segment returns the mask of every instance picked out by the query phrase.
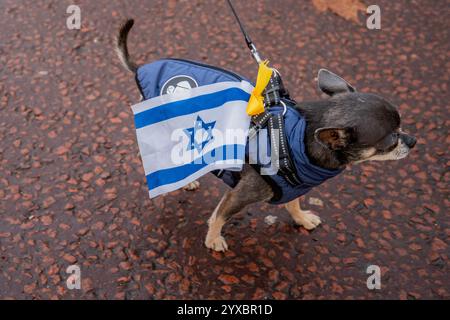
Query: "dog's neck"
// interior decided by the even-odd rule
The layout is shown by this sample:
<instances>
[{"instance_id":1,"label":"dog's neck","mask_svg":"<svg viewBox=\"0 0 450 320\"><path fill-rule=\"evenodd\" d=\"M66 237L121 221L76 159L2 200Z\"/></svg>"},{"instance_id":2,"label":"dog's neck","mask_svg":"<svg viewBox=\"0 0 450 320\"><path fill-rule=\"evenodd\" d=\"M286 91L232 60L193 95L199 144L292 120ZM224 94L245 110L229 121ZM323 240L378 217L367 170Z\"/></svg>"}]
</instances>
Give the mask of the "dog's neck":
<instances>
[{"instance_id":1,"label":"dog's neck","mask_svg":"<svg viewBox=\"0 0 450 320\"><path fill-rule=\"evenodd\" d=\"M315 102L303 102L296 105L295 108L305 117L306 123L305 137L304 140L306 153L309 159L314 165L331 170L343 168L348 163L342 153L330 150L315 140L314 135L316 130L324 126L321 122L322 118L322 114L324 114L329 107L329 101L317 101Z\"/></svg>"}]
</instances>

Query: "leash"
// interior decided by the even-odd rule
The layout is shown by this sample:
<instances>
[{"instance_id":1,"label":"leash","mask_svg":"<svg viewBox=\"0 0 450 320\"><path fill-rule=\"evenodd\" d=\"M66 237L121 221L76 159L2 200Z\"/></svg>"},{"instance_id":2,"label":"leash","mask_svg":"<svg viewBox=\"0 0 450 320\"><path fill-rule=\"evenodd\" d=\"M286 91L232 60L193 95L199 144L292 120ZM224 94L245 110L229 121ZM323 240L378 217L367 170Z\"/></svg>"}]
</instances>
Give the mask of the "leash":
<instances>
[{"instance_id":1,"label":"leash","mask_svg":"<svg viewBox=\"0 0 450 320\"><path fill-rule=\"evenodd\" d=\"M264 106L269 107L279 105L282 98L290 100L289 94L282 82L280 73L276 69L267 67L268 62L261 59L261 57L249 35L246 31L231 1L232 0L226 0L238 24L243 35L248 48L249 48L253 57L259 66L258 77L256 87L264 87L263 89L257 90L259 94L264 94L263 100ZM264 111L264 107L262 110L255 108L258 113L249 112L250 115L256 115ZM271 70L270 78L268 77L269 73L267 69Z\"/></svg>"},{"instance_id":2,"label":"leash","mask_svg":"<svg viewBox=\"0 0 450 320\"><path fill-rule=\"evenodd\" d=\"M232 12L238 23L247 45L251 52L253 57L259 65L262 61L262 60L255 46L250 37L246 31L233 6L231 0L227 0Z\"/></svg>"},{"instance_id":3,"label":"leash","mask_svg":"<svg viewBox=\"0 0 450 320\"><path fill-rule=\"evenodd\" d=\"M267 127L272 147L271 149L274 154L270 157L275 160L280 173L291 185L295 186L302 183L297 174L295 165L291 158L287 141L285 130L284 116L287 110L286 102L295 103L295 101L291 100L288 92L282 82L280 73L276 70L267 66L268 62L262 60L253 42L244 27L231 1L227 1L244 37L247 46L250 50L253 57L259 66L257 82L249 102L247 109L247 113L252 116L252 123L249 132L249 139L253 139L260 129ZM283 106L283 112L271 112L269 108ZM278 135L274 134L277 130L280 134Z\"/></svg>"}]
</instances>

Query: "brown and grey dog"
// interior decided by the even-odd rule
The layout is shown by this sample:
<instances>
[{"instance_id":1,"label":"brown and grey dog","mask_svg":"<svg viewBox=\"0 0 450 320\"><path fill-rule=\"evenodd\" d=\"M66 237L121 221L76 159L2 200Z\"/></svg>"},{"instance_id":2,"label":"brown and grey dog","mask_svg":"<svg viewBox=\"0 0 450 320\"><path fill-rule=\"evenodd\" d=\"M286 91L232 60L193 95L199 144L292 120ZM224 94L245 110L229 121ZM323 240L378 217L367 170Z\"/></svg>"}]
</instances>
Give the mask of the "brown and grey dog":
<instances>
[{"instance_id":1,"label":"brown and grey dog","mask_svg":"<svg viewBox=\"0 0 450 320\"><path fill-rule=\"evenodd\" d=\"M295 108L306 118L305 142L306 153L311 163L326 169L338 169L350 164L373 160L381 161L388 160L398 160L406 157L415 144L416 139L402 131L400 117L396 107L383 98L374 94L357 92L349 83L333 73L322 69L318 76L318 85L321 91L328 95L328 99L311 102L298 103ZM274 195L272 188L251 165L244 165L240 180L236 186L225 193L209 219L209 229L204 243L207 247L217 251L225 251L228 247L224 238L221 234L222 227L231 216L239 212L246 206L257 202L270 200ZM288 211L296 223L309 230L314 229L322 222L317 215L301 209L299 199L295 199L285 205ZM117 41L117 52L122 63L126 69L134 73L137 69L137 64L131 61L127 49L127 36L133 24L133 20L129 20L121 27ZM200 185L196 182L186 187L193 190Z\"/></svg>"}]
</instances>

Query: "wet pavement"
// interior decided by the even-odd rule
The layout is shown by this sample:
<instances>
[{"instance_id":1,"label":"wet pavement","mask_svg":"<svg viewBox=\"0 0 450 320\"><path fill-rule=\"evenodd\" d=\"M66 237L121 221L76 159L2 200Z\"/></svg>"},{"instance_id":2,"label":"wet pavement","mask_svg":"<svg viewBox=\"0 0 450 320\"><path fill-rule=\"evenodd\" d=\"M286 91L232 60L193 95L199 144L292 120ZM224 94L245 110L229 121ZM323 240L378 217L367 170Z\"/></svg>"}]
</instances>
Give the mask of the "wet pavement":
<instances>
[{"instance_id":1,"label":"wet pavement","mask_svg":"<svg viewBox=\"0 0 450 320\"><path fill-rule=\"evenodd\" d=\"M152 201L148 199L144 175L137 147L130 105L136 103L139 97L133 78L122 69L114 53L113 38L121 21L128 16L137 19L129 40L130 53L141 63L164 57L189 58L228 68L254 79L257 69L249 56L238 28L224 1L77 1L82 13L81 30L67 30L66 23L68 1L44 1L2 0L0 4L0 256L0 297L20 299L266 299L450 299L449 256L450 219L449 214L449 67L449 30L448 1L378 1L382 11L382 30L367 30L363 13L359 13L359 22L344 19L330 10L322 11L310 1L234 1L259 50L280 70L289 89L297 100L311 100L319 97L314 80L318 68L325 67L343 76L360 91L379 93L399 106L403 119L403 129L419 137L417 146L408 158L397 162L369 163L350 167L344 173L309 193L304 201L305 206L319 213L324 223L312 233L295 226L283 208L264 204L250 206L224 227L224 234L231 249L225 254L208 251L203 245L207 228L206 221L226 187L212 176L203 176L201 188L196 192L178 191ZM366 269L370 264L382 267L381 290L368 290ZM82 289L68 290L66 267L75 264L81 268ZM273 225L264 222L268 215L279 217Z\"/></svg>"}]
</instances>

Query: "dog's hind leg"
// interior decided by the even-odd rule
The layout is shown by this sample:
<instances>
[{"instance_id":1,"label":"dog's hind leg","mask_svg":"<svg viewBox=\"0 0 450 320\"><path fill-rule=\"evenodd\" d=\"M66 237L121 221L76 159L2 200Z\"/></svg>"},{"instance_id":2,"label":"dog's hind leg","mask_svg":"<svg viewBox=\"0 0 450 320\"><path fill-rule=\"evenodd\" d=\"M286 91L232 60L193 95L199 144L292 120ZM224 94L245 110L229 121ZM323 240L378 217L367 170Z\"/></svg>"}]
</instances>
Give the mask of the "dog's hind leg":
<instances>
[{"instance_id":1,"label":"dog's hind leg","mask_svg":"<svg viewBox=\"0 0 450 320\"><path fill-rule=\"evenodd\" d=\"M224 238L221 234L222 227L232 215L236 214L246 206L253 203L270 199L273 195L272 189L254 169L248 165L244 165L244 166L240 180L236 187L226 192L215 209L208 221L209 227L205 242L205 246L216 251L226 251L228 246Z\"/></svg>"},{"instance_id":2,"label":"dog's hind leg","mask_svg":"<svg viewBox=\"0 0 450 320\"><path fill-rule=\"evenodd\" d=\"M306 230L311 230L317 227L321 222L320 218L316 215L312 213L308 210L302 210L300 206L300 198L297 198L284 205L294 220L297 224L303 226Z\"/></svg>"}]
</instances>

